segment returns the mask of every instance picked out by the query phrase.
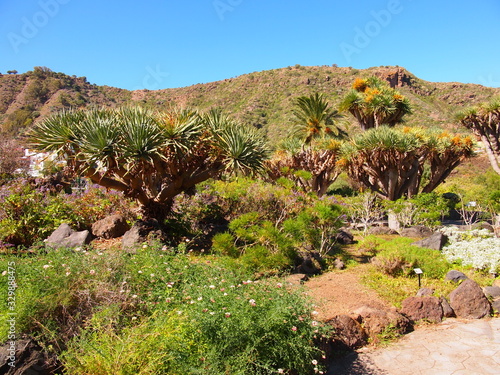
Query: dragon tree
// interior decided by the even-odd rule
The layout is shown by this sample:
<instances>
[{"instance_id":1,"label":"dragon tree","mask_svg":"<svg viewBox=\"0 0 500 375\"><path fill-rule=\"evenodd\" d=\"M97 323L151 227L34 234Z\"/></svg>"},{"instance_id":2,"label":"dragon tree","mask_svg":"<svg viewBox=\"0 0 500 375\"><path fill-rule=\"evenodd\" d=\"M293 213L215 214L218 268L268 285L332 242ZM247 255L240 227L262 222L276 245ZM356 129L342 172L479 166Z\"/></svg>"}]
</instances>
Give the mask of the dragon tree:
<instances>
[{"instance_id":1,"label":"dragon tree","mask_svg":"<svg viewBox=\"0 0 500 375\"><path fill-rule=\"evenodd\" d=\"M474 107L471 107L459 112L456 117L461 124L467 128L472 130L481 140L491 165L495 172L500 174L500 97L498 97Z\"/></svg>"},{"instance_id":2,"label":"dragon tree","mask_svg":"<svg viewBox=\"0 0 500 375\"><path fill-rule=\"evenodd\" d=\"M371 190L384 199L394 201L404 197L410 198L421 192L429 193L445 180L461 161L473 154L473 143L469 136L452 135L445 132L441 133L433 133L419 129L412 129L408 128L400 129L385 126L377 128L370 129L343 146L342 155L338 163L354 181ZM429 175L424 172L427 168Z\"/></svg>"},{"instance_id":3,"label":"dragon tree","mask_svg":"<svg viewBox=\"0 0 500 375\"><path fill-rule=\"evenodd\" d=\"M323 95L317 93L313 95L300 97L295 100L295 107L293 111L294 121L290 134L279 146L278 150L266 164L267 173L271 180L276 180L281 177L285 177L293 181L302 189L307 192L313 192L320 196L324 195L331 184L335 181L339 174L336 165L341 143L337 140L346 136L346 132L340 128L343 118L336 110L329 107L329 103L324 99Z\"/></svg>"},{"instance_id":4,"label":"dragon tree","mask_svg":"<svg viewBox=\"0 0 500 375\"><path fill-rule=\"evenodd\" d=\"M405 115L413 113L408 99L402 95L396 90L390 87L388 83L376 77L372 77L365 79L358 78L354 81L352 90L349 91L338 108L342 111L348 111L355 117L362 130L366 130L384 125L392 127L402 122Z\"/></svg>"},{"instance_id":5,"label":"dragon tree","mask_svg":"<svg viewBox=\"0 0 500 375\"><path fill-rule=\"evenodd\" d=\"M135 199L140 205L144 219L156 219L161 223L171 211L174 197L183 192L192 191L198 183L225 173L251 173L261 170L266 156L266 146L264 140L253 128L245 127L216 110L202 115L193 110L176 110L168 112L154 111L136 107L117 109L98 109L65 111L52 116L35 126L29 134L30 146L39 151L56 153L76 175L84 176L99 185L122 192L125 197Z\"/></svg>"}]
</instances>

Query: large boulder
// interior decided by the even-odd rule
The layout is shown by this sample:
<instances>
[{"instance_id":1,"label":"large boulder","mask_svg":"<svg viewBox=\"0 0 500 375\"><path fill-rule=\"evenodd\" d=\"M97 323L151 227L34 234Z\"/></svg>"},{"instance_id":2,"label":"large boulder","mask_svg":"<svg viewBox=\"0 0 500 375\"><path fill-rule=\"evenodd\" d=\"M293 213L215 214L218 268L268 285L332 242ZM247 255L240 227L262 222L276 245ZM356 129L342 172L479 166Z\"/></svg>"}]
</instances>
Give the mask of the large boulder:
<instances>
[{"instance_id":1,"label":"large boulder","mask_svg":"<svg viewBox=\"0 0 500 375\"><path fill-rule=\"evenodd\" d=\"M53 248L74 248L83 246L90 243L93 238L91 234L88 230L82 231L76 231L71 228L68 224L63 223L45 240L46 246Z\"/></svg>"},{"instance_id":2,"label":"large boulder","mask_svg":"<svg viewBox=\"0 0 500 375\"><path fill-rule=\"evenodd\" d=\"M344 314L340 314L325 322L332 327L334 332L330 339L333 348L344 351L347 350L353 350L368 344L368 336L360 323L349 316Z\"/></svg>"},{"instance_id":3,"label":"large boulder","mask_svg":"<svg viewBox=\"0 0 500 375\"><path fill-rule=\"evenodd\" d=\"M494 299L500 298L500 287L498 286L488 286L483 288L483 291L486 297Z\"/></svg>"},{"instance_id":4,"label":"large boulder","mask_svg":"<svg viewBox=\"0 0 500 375\"><path fill-rule=\"evenodd\" d=\"M417 296L413 297L409 297L402 301L402 305L401 312L407 316L413 321L416 322L420 320L424 320L429 321L436 323L441 322L443 318L443 310L440 301L437 297L431 296Z\"/></svg>"},{"instance_id":5,"label":"large boulder","mask_svg":"<svg viewBox=\"0 0 500 375\"><path fill-rule=\"evenodd\" d=\"M348 230L344 228L345 229L340 229L336 236L336 242L340 243L338 244L347 245L352 244L356 241L354 241L354 236Z\"/></svg>"},{"instance_id":6,"label":"large boulder","mask_svg":"<svg viewBox=\"0 0 500 375\"><path fill-rule=\"evenodd\" d=\"M400 231L400 235L404 237L420 238L424 238L429 237L434 233L430 228L424 226L418 225L417 226L413 226L408 228L405 228Z\"/></svg>"},{"instance_id":7,"label":"large boulder","mask_svg":"<svg viewBox=\"0 0 500 375\"><path fill-rule=\"evenodd\" d=\"M468 279L462 282L456 289L451 292L449 298L451 307L452 307L457 317L472 319L479 319L489 315L491 312L491 305L487 298L484 294L482 289L475 281Z\"/></svg>"},{"instance_id":8,"label":"large boulder","mask_svg":"<svg viewBox=\"0 0 500 375\"><path fill-rule=\"evenodd\" d=\"M413 245L426 248L437 250L442 250L448 240L448 237L441 233L437 232L428 237L413 243L411 244Z\"/></svg>"},{"instance_id":9,"label":"large boulder","mask_svg":"<svg viewBox=\"0 0 500 375\"><path fill-rule=\"evenodd\" d=\"M455 270L450 270L445 276L445 280L447 281L451 281L457 283L462 280L465 280L469 278L463 273L459 271Z\"/></svg>"},{"instance_id":10,"label":"large boulder","mask_svg":"<svg viewBox=\"0 0 500 375\"><path fill-rule=\"evenodd\" d=\"M147 221L139 220L123 235L122 242L122 249L128 252L134 252L141 246L145 243L150 243L153 241L158 241L163 242L167 240L167 237L165 233L161 228L159 224L156 220L149 220Z\"/></svg>"},{"instance_id":11,"label":"large boulder","mask_svg":"<svg viewBox=\"0 0 500 375\"><path fill-rule=\"evenodd\" d=\"M389 327L393 329L395 333L401 335L408 332L413 328L410 320L395 309L385 310L373 308L365 305L357 309L353 313L353 318L359 322L363 326L369 337L376 340L378 335L386 331Z\"/></svg>"},{"instance_id":12,"label":"large boulder","mask_svg":"<svg viewBox=\"0 0 500 375\"><path fill-rule=\"evenodd\" d=\"M130 226L127 222L124 216L119 214L115 214L106 217L103 219L96 222L92 225L92 233L94 236L106 239L116 238L122 236L129 230L130 230Z\"/></svg>"}]
</instances>

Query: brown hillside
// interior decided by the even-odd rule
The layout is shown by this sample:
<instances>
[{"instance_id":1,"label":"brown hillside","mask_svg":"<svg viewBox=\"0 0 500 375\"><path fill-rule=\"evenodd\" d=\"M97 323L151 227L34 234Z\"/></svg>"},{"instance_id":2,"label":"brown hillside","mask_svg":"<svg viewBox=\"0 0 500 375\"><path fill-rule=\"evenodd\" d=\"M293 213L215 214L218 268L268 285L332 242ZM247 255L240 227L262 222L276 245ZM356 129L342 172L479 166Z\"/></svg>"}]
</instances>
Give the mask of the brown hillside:
<instances>
[{"instance_id":1,"label":"brown hillside","mask_svg":"<svg viewBox=\"0 0 500 375\"><path fill-rule=\"evenodd\" d=\"M320 66L306 67L298 65L292 67L256 72L225 80L175 89L130 91L106 86L99 86L88 83L85 77L79 77L53 72L49 68L36 67L33 71L22 74L0 75L0 117L1 131L17 134L38 119L63 108L84 107L92 105L113 107L132 103L159 108L168 108L172 106L190 106L202 109L221 107L242 121L264 129L271 140L275 141L285 135L291 120L291 109L296 96L322 92L335 107L351 86L355 78L376 75L386 80L409 98L414 108L414 114L407 118L408 125L433 126L444 128L456 128L452 114L462 107L478 103L500 94L500 90L473 84L451 83L432 83L420 79L401 67L378 67L362 70L331 66Z\"/></svg>"}]
</instances>

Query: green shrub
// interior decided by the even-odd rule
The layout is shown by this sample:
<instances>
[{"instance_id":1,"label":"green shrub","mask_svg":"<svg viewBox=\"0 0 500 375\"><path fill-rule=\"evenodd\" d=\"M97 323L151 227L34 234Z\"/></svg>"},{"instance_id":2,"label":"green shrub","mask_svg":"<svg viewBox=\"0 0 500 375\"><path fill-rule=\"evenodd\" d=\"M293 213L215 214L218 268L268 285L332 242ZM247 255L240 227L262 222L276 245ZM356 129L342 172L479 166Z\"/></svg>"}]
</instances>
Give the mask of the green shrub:
<instances>
[{"instance_id":1,"label":"green shrub","mask_svg":"<svg viewBox=\"0 0 500 375\"><path fill-rule=\"evenodd\" d=\"M441 219L449 213L450 207L450 201L434 192L430 193L422 193L410 199L402 198L393 202L386 202L387 208L395 214L399 222L406 227L414 225L423 225L431 227L435 227L441 225Z\"/></svg>"},{"instance_id":2,"label":"green shrub","mask_svg":"<svg viewBox=\"0 0 500 375\"><path fill-rule=\"evenodd\" d=\"M427 277L437 279L443 278L446 273L449 269L451 265L439 251L424 248L412 245L413 239L407 238L398 238L383 243L377 247L378 251L376 264L378 264L385 273L395 276L398 275L410 276L414 275L413 269L418 267L422 269Z\"/></svg>"},{"instance_id":3,"label":"green shrub","mask_svg":"<svg viewBox=\"0 0 500 375\"><path fill-rule=\"evenodd\" d=\"M16 322L18 334L31 333L44 347L54 351L61 359L67 373L76 374L222 374L276 374L280 368L286 373L309 374L322 353L314 347L313 341L321 337L323 328L314 319L311 304L300 290L285 288L280 279L253 280L248 272L231 258L198 257L178 253L173 249L158 245L150 246L146 245L133 254L110 250L105 253L98 250L82 249L76 251L62 250L25 256L9 256L0 260L0 267L7 269L8 262L14 262L16 271ZM0 323L5 328L9 310L5 302L0 305ZM3 274L0 289L0 299L7 301L7 275ZM2 331L1 340L5 339L6 332Z\"/></svg>"},{"instance_id":4,"label":"green shrub","mask_svg":"<svg viewBox=\"0 0 500 375\"><path fill-rule=\"evenodd\" d=\"M212 240L212 249L215 253L227 256L234 257L239 257L240 253L235 244L235 240L234 236L229 233L225 232L226 233L219 233L214 236Z\"/></svg>"},{"instance_id":5,"label":"green shrub","mask_svg":"<svg viewBox=\"0 0 500 375\"><path fill-rule=\"evenodd\" d=\"M110 193L105 193L103 189L91 188L81 195L60 193L56 194L35 188L22 180L4 188L7 192L6 196L0 200L0 241L16 245L29 246L43 240L61 224L66 223L78 230L89 229L94 222L112 213L123 213L130 221L134 218L130 201L125 200L121 195Z\"/></svg>"}]
</instances>

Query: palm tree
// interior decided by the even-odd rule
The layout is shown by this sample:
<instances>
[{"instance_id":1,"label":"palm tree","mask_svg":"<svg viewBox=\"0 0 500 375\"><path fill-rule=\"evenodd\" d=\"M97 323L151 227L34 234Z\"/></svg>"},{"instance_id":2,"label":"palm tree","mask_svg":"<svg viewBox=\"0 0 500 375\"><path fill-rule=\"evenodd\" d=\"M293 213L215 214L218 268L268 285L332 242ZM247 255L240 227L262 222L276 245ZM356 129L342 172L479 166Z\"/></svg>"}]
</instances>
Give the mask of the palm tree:
<instances>
[{"instance_id":1,"label":"palm tree","mask_svg":"<svg viewBox=\"0 0 500 375\"><path fill-rule=\"evenodd\" d=\"M295 123L289 136L278 145L278 149L271 160L266 163L267 174L271 180L275 181L284 176L293 181L303 190L307 192L313 192L320 196L324 195L331 184L335 181L339 174L336 168L336 162L340 147L338 139L346 137L347 133L338 127L338 123L344 118L337 111L329 108L329 104L321 94L315 93L314 95L298 97L295 101L295 107L293 111L295 118Z\"/></svg>"},{"instance_id":2,"label":"palm tree","mask_svg":"<svg viewBox=\"0 0 500 375\"><path fill-rule=\"evenodd\" d=\"M210 178L218 177L222 172L237 173L251 173L261 170L267 153L263 138L254 130L240 125L218 111L201 115L192 110L176 110L168 112L160 112L135 107L119 109L100 109L65 111L52 116L35 126L29 135L30 146L38 151L53 152L66 161L69 168L76 174L85 176L95 183L108 188L120 191L127 197L137 200L142 208L143 219L156 219L161 223L170 212L174 197L182 192L193 190L197 184Z\"/></svg>"},{"instance_id":3,"label":"palm tree","mask_svg":"<svg viewBox=\"0 0 500 375\"><path fill-rule=\"evenodd\" d=\"M397 91L391 88L388 83L375 77L371 77L367 79L356 79L353 85L353 89L348 93L339 106L340 111L349 111L356 119L363 130L366 130L384 125L392 127L399 123L403 122L403 117L412 112L409 101Z\"/></svg>"},{"instance_id":4,"label":"palm tree","mask_svg":"<svg viewBox=\"0 0 500 375\"><path fill-rule=\"evenodd\" d=\"M477 106L465 109L456 114L457 121L467 128L471 130L480 138L482 142L492 167L496 173L500 174L500 96Z\"/></svg>"},{"instance_id":5,"label":"palm tree","mask_svg":"<svg viewBox=\"0 0 500 375\"><path fill-rule=\"evenodd\" d=\"M305 145L310 145L313 139L329 137L342 137L347 134L336 125L343 118L337 111L329 108L329 104L324 98L322 94L315 93L314 95L306 96L302 96L296 99L294 104L296 108L292 111L295 118L295 124L292 130L292 135L302 138Z\"/></svg>"}]
</instances>

